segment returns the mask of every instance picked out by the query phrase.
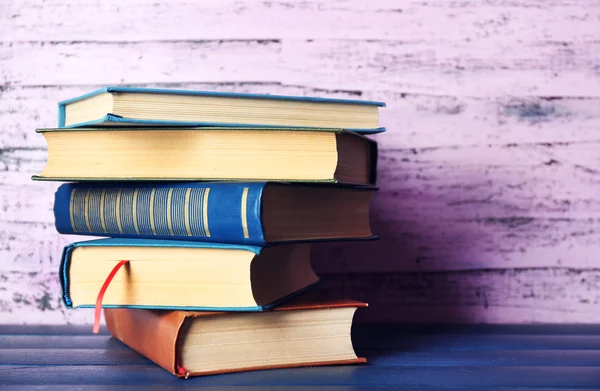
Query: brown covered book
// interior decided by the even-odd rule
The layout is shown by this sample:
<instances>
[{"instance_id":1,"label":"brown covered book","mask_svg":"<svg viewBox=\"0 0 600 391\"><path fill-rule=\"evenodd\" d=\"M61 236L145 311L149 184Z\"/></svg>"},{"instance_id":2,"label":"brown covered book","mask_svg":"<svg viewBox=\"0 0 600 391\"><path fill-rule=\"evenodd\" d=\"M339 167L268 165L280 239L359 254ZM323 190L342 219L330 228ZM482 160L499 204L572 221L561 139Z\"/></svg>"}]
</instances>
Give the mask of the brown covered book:
<instances>
[{"instance_id":1,"label":"brown covered book","mask_svg":"<svg viewBox=\"0 0 600 391\"><path fill-rule=\"evenodd\" d=\"M353 315L358 307L366 307L365 303L348 300L316 303L306 303L296 302L278 307L271 312L251 313L196 312L186 311L163 311L136 309L105 309L106 323L111 334L127 345L178 377L184 377L277 368L362 363L367 359L357 357L352 346L351 331Z\"/></svg>"}]
</instances>

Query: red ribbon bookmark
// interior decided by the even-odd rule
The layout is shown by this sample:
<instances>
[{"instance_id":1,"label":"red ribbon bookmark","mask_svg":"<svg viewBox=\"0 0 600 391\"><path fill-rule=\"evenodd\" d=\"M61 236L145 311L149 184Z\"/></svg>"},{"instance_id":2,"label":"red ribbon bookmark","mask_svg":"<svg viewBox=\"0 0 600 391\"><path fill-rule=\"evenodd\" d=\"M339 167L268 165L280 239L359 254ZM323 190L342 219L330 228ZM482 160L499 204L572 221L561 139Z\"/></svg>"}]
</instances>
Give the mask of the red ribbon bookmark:
<instances>
[{"instance_id":1,"label":"red ribbon bookmark","mask_svg":"<svg viewBox=\"0 0 600 391\"><path fill-rule=\"evenodd\" d=\"M189 372L183 367L178 364L176 364L176 370L177 374L184 376L184 377L186 380L189 376Z\"/></svg>"},{"instance_id":2,"label":"red ribbon bookmark","mask_svg":"<svg viewBox=\"0 0 600 391\"><path fill-rule=\"evenodd\" d=\"M122 260L115 266L107 277L102 286L98 294L95 306L93 333L97 334L99 332L100 326L101 315L102 303L104 295L108 287L116 274L121 268L124 265L129 263L129 260Z\"/></svg>"}]
</instances>

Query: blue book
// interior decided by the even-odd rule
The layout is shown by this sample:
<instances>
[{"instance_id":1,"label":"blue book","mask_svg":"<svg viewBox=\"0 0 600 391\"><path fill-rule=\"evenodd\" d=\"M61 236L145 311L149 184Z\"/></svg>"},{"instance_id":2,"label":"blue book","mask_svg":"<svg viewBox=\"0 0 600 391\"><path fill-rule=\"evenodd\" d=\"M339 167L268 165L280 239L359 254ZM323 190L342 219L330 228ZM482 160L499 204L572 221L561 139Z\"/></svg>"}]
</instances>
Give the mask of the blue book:
<instances>
[{"instance_id":1,"label":"blue book","mask_svg":"<svg viewBox=\"0 0 600 391\"><path fill-rule=\"evenodd\" d=\"M386 105L382 102L295 96L165 89L121 87L109 86L75 98L59 102L59 127L112 126L226 126L342 128L364 133L377 133L386 130L379 126L378 108Z\"/></svg>"},{"instance_id":2,"label":"blue book","mask_svg":"<svg viewBox=\"0 0 600 391\"><path fill-rule=\"evenodd\" d=\"M102 307L225 311L260 311L268 309L305 290L318 281L310 262L310 244L291 244L269 247L193 242L133 239L102 239L74 243L65 247L61 260L59 274L64 304L70 308L92 308L105 281L110 281L102 302ZM121 261L130 261L117 271L112 280L106 278Z\"/></svg>"},{"instance_id":3,"label":"blue book","mask_svg":"<svg viewBox=\"0 0 600 391\"><path fill-rule=\"evenodd\" d=\"M257 182L178 182L90 182L62 184L55 194L54 212L57 231L66 234L156 239L167 239L264 245L284 242L347 239L368 239L373 237L369 221L369 203L376 188Z\"/></svg>"}]
</instances>

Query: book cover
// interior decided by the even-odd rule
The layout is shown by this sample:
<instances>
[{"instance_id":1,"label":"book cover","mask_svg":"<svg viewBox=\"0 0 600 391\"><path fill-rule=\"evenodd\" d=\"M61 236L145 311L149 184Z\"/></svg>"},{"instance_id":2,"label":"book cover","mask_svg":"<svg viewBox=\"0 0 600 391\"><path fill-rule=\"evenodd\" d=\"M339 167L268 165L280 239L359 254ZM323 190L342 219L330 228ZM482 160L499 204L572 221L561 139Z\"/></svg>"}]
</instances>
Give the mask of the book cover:
<instances>
[{"instance_id":1,"label":"book cover","mask_svg":"<svg viewBox=\"0 0 600 391\"><path fill-rule=\"evenodd\" d=\"M267 244L263 222L263 192L269 182L174 182L170 183L158 182L115 183L107 182L97 183L70 183L61 185L56 191L54 206L55 225L58 232L64 234L71 234L128 238L188 240L197 241L235 243L263 246ZM374 187L358 187L355 191L376 191ZM328 194L327 187L315 186L311 188L321 188L324 195ZM270 186L286 186L278 183ZM309 186L295 186L301 189ZM353 239L371 239L369 237Z\"/></svg>"},{"instance_id":2,"label":"book cover","mask_svg":"<svg viewBox=\"0 0 600 391\"><path fill-rule=\"evenodd\" d=\"M59 233L99 236L132 237L154 239L194 240L265 245L261 217L261 198L266 182L222 183L154 183L150 182L130 183L120 183L64 184L59 187L55 195L54 211L56 227Z\"/></svg>"},{"instance_id":3,"label":"book cover","mask_svg":"<svg viewBox=\"0 0 600 391\"><path fill-rule=\"evenodd\" d=\"M62 293L63 302L67 308L94 308L94 305L81 305L74 307L70 295L70 278L69 274L70 268L71 254L77 247L93 247L104 246L127 247L196 248L215 248L220 249L243 250L249 251L257 255L263 250L263 247L256 246L216 243L196 242L169 240L122 239L118 238L110 238L76 242L65 246L61 258L59 269L59 277ZM258 312L267 310L307 290L310 286L302 289L266 305L261 305L245 307L212 307L194 306L190 307L143 305L126 305L128 306L103 304L102 308L134 308L168 310L218 311L226 311L237 312L241 311Z\"/></svg>"},{"instance_id":4,"label":"book cover","mask_svg":"<svg viewBox=\"0 0 600 391\"><path fill-rule=\"evenodd\" d=\"M48 158L42 174L32 176L32 180L61 181L243 181L262 181L356 185L375 185L377 178L377 165L378 147L376 141L362 135L341 129L327 128L284 128L196 127L192 128L154 127L118 129L101 127L87 129L71 128L37 129L36 132L43 135L48 145ZM332 166L330 159L336 159L337 163ZM365 164L367 168L367 173L361 171ZM320 159L314 159L312 155L318 155ZM347 169L354 165L359 169Z\"/></svg>"},{"instance_id":5,"label":"book cover","mask_svg":"<svg viewBox=\"0 0 600 391\"><path fill-rule=\"evenodd\" d=\"M385 107L385 103L376 101L368 101L344 99L309 97L262 94L187 90L168 89L109 86L78 97L58 102L58 126L65 128L65 106L103 93L134 93L180 95L232 98L238 98L283 101L348 104ZM77 128L97 125L103 123L125 124L131 126L185 126L232 127L253 127L257 126L277 128L279 126L272 126L261 124L245 124L210 122L170 121L130 118L108 113L103 117L93 121L73 124L66 127L71 128ZM346 129L357 133L372 134L384 132L384 127L369 129Z\"/></svg>"},{"instance_id":6,"label":"book cover","mask_svg":"<svg viewBox=\"0 0 600 391\"><path fill-rule=\"evenodd\" d=\"M180 345L182 329L186 320L197 318L210 317L217 315L228 316L228 313L216 312L165 311L117 309L105 309L106 324L111 335L139 353L145 356L175 376L185 378L192 376L208 375L232 372L310 366L353 364L366 362L366 358L360 358L323 362L298 362L293 364L257 366L245 368L228 369L206 372L189 372L180 365ZM276 307L273 311L286 311L330 309L349 307L367 307L366 303L350 300L325 301L321 302L305 302L294 300L294 302Z\"/></svg>"}]
</instances>

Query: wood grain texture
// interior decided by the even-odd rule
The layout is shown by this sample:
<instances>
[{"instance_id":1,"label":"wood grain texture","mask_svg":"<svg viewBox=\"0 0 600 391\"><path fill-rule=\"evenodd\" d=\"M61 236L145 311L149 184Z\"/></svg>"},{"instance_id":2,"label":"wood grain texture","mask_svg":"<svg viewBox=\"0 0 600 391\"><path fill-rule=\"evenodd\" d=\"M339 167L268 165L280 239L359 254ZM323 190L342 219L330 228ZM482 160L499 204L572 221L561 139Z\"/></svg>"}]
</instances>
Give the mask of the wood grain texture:
<instances>
[{"instance_id":1,"label":"wood grain texture","mask_svg":"<svg viewBox=\"0 0 600 391\"><path fill-rule=\"evenodd\" d=\"M59 304L55 274L62 245L81 238L60 236L54 231L51 207L55 183L32 183L28 177L41 171L46 157L44 139L32 130L56 125L56 102L110 84L383 100L389 105L381 111L381 122L389 131L376 137L380 147L379 192L373 204L372 224L382 240L369 243L319 244L314 251L315 268L327 277L326 292L360 297L372 303L363 319L403 322L594 322L599 261L600 209L597 192L600 181L600 29L600 5L597 1L541 0L482 2L318 0L295 3L263 0L149 3L136 0L121 2L14 0L0 3L0 268L5 284L0 284L0 322L89 322L86 311L65 311ZM418 289L419 280L432 285L424 291Z\"/></svg>"},{"instance_id":2,"label":"wood grain texture","mask_svg":"<svg viewBox=\"0 0 600 391\"><path fill-rule=\"evenodd\" d=\"M596 366L600 361L600 350L555 350L549 355L547 350L461 350L439 351L413 351L409 354L399 355L389 348L367 348L361 347L357 349L359 357L368 357L370 365L412 367L429 366L433 367L456 366L497 366L501 367L514 366ZM31 349L0 349L0 363L10 363L14 365L55 365L59 363L73 362L79 365L152 365L152 362L136 352L129 349L74 349L46 348L41 355L34 354L36 348Z\"/></svg>"},{"instance_id":3,"label":"wood grain texture","mask_svg":"<svg viewBox=\"0 0 600 391\"><path fill-rule=\"evenodd\" d=\"M491 92L496 95L573 96L599 96L600 80L598 76L600 42L556 43L516 43L508 46L486 42L468 42L460 45L443 42L426 42L333 40L273 40L223 41L123 42L112 43L92 42L51 42L44 41L0 43L0 58L6 58L0 70L6 80L23 85L68 85L124 83L138 84L175 82L180 83L197 83L239 81L244 82L280 82L314 88L380 91L386 90L439 95L488 97ZM558 69L554 73L547 72L547 67L554 65ZM122 58L132 59L123 64Z\"/></svg>"},{"instance_id":4,"label":"wood grain texture","mask_svg":"<svg viewBox=\"0 0 600 391\"><path fill-rule=\"evenodd\" d=\"M20 390L24 389L98 391L114 389L134 390L181 389L223 390L230 389L255 391L266 388L281 391L317 390L322 391L392 390L404 387L419 391L434 391L455 388L499 391L518 390L596 389L600 384L598 373L598 355L600 351L600 337L597 326L560 328L558 335L556 326L541 325L529 327L510 325L494 328L478 325L467 327L446 325L433 328L374 325L355 325L352 330L352 340L358 355L368 357L367 365L274 370L192 378L184 381L175 378L105 333L81 335L81 327L63 326L45 326L43 331L39 326L21 326L19 332L12 326L0 327L0 377L4 390Z\"/></svg>"},{"instance_id":5,"label":"wood grain texture","mask_svg":"<svg viewBox=\"0 0 600 391\"><path fill-rule=\"evenodd\" d=\"M52 41L67 41L80 40L117 42L126 40L132 41L252 39L337 39L423 41L455 42L486 41L495 42L532 41L579 42L597 39L598 3L594 0L523 0L503 0L483 3L476 0L453 2L438 0L424 2L411 0L382 0L375 2L356 0L312 0L296 4L284 1L248 0L244 1L228 0L196 2L176 1L165 3L151 3L141 0L122 2L115 0L99 2L89 0L66 2L59 0L13 0L2 4L0 35L3 41L47 40Z\"/></svg>"},{"instance_id":6,"label":"wood grain texture","mask_svg":"<svg viewBox=\"0 0 600 391\"><path fill-rule=\"evenodd\" d=\"M435 367L341 366L337 367L314 367L279 370L246 372L225 376L208 376L185 380L183 385L192 386L263 386L283 386L289 384L301 385L309 390L314 386L352 386L357 384L372 389L381 385L391 387L445 387L449 384L459 384L461 388L510 387L529 387L534 384L540 387L568 388L572 389L596 387L600 384L597 367L569 367L537 366L524 368L519 366L505 367L473 367L465 368L461 366ZM151 384L182 385L182 381L165 373L163 369L153 365L143 366L106 366L102 365L76 366L30 366L6 365L0 367L0 376L5 376L7 385L42 385L50 383L73 387L82 384L127 385Z\"/></svg>"}]
</instances>

